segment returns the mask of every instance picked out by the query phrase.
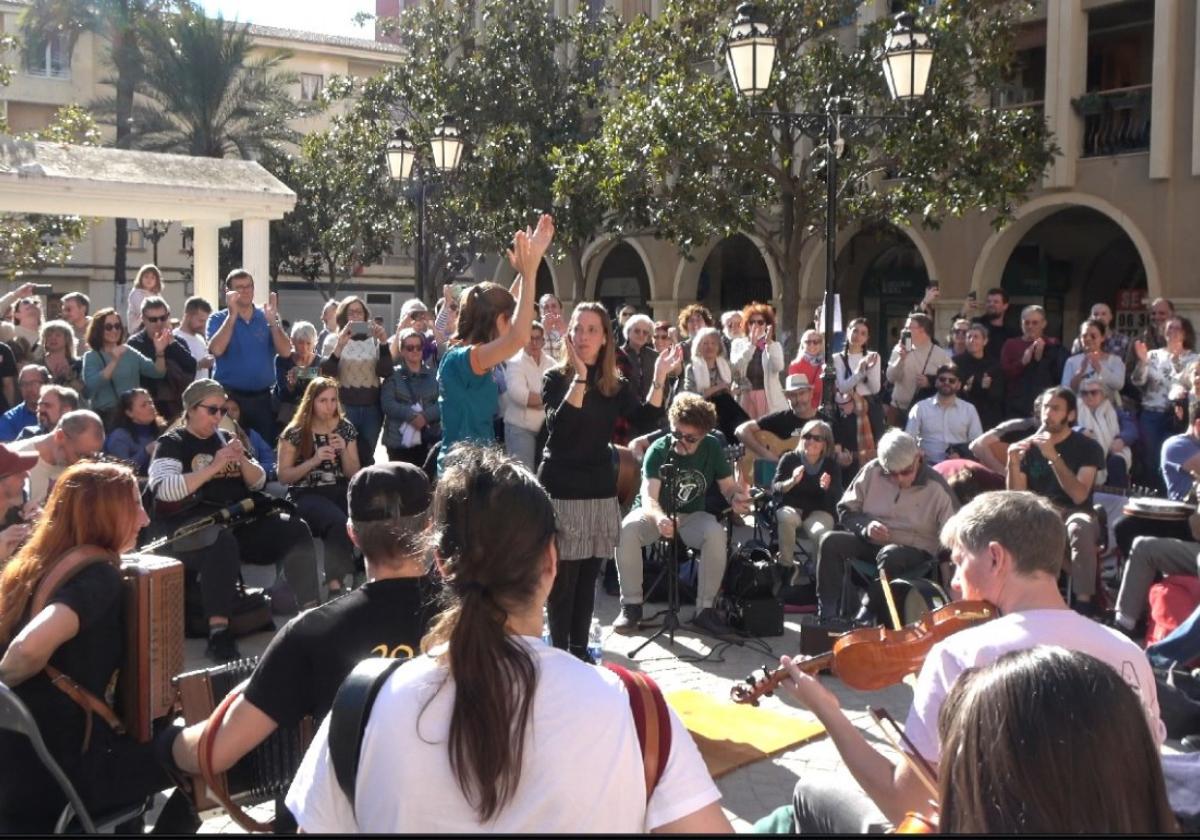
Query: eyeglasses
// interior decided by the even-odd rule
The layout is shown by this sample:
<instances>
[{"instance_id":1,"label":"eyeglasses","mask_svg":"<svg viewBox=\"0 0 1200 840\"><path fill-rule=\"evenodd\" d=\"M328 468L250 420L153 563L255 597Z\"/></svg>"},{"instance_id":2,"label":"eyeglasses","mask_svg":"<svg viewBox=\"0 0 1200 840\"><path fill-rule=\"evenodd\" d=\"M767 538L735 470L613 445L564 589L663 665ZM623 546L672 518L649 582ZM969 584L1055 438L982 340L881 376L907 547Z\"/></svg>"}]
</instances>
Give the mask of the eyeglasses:
<instances>
[{"instance_id":1,"label":"eyeglasses","mask_svg":"<svg viewBox=\"0 0 1200 840\"><path fill-rule=\"evenodd\" d=\"M1087 389L1079 391L1081 396L1100 396L1103 392L1097 389Z\"/></svg>"},{"instance_id":2,"label":"eyeglasses","mask_svg":"<svg viewBox=\"0 0 1200 840\"><path fill-rule=\"evenodd\" d=\"M913 474L917 468L917 464L915 460L911 465L903 469L894 471L885 469L882 470L882 474L886 477L891 477L895 476L900 477Z\"/></svg>"},{"instance_id":3,"label":"eyeglasses","mask_svg":"<svg viewBox=\"0 0 1200 840\"><path fill-rule=\"evenodd\" d=\"M675 430L673 434L683 442L689 445L693 445L697 443L702 439L703 435L687 435Z\"/></svg>"},{"instance_id":4,"label":"eyeglasses","mask_svg":"<svg viewBox=\"0 0 1200 840\"><path fill-rule=\"evenodd\" d=\"M402 346L402 350L406 352L417 352L423 350L423 345L418 343L419 344L406 344Z\"/></svg>"},{"instance_id":5,"label":"eyeglasses","mask_svg":"<svg viewBox=\"0 0 1200 840\"><path fill-rule=\"evenodd\" d=\"M968 329L954 329L953 334L957 335L966 334L968 331Z\"/></svg>"},{"instance_id":6,"label":"eyeglasses","mask_svg":"<svg viewBox=\"0 0 1200 840\"><path fill-rule=\"evenodd\" d=\"M228 409L223 406L215 406L201 403L196 406L208 412L209 416L224 416L228 414Z\"/></svg>"},{"instance_id":7,"label":"eyeglasses","mask_svg":"<svg viewBox=\"0 0 1200 840\"><path fill-rule=\"evenodd\" d=\"M123 330L123 325L119 322L104 322L104 330L110 332L118 332Z\"/></svg>"},{"instance_id":8,"label":"eyeglasses","mask_svg":"<svg viewBox=\"0 0 1200 840\"><path fill-rule=\"evenodd\" d=\"M818 345L822 343L821 339L805 339L803 344L810 345Z\"/></svg>"},{"instance_id":9,"label":"eyeglasses","mask_svg":"<svg viewBox=\"0 0 1200 840\"><path fill-rule=\"evenodd\" d=\"M804 441L809 442L824 442L825 438L818 434L808 433L810 434L804 434L801 436Z\"/></svg>"},{"instance_id":10,"label":"eyeglasses","mask_svg":"<svg viewBox=\"0 0 1200 840\"><path fill-rule=\"evenodd\" d=\"M158 316L144 316L143 320L148 323L159 323L169 320L169 315L164 315Z\"/></svg>"}]
</instances>

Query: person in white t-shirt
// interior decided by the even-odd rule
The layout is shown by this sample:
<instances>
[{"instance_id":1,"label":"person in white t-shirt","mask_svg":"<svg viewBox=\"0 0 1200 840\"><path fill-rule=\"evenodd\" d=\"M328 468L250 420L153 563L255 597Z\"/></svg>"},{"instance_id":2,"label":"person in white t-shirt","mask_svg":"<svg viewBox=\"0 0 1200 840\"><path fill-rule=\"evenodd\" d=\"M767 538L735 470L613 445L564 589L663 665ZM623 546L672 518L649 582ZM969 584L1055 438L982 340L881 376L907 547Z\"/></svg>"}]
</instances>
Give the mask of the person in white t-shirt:
<instances>
[{"instance_id":1,"label":"person in white t-shirt","mask_svg":"<svg viewBox=\"0 0 1200 840\"><path fill-rule=\"evenodd\" d=\"M1154 678L1144 652L1124 636L1067 608L1056 585L1065 550L1066 530L1058 513L1045 499L1026 491L996 491L980 495L954 515L943 527L940 540L951 549L955 568L953 587L965 599L992 602L1001 617L957 633L933 646L920 671L905 728L909 741L935 771L941 754L937 720L943 702L958 676L968 669L989 664L1007 652L1048 644L1089 654L1113 667L1137 693L1156 744L1161 745L1167 735L1159 714ZM794 798L795 818L800 833L864 833L886 823L898 824L908 812L930 814L930 794L906 760L895 764L871 746L844 714L836 697L815 678L802 674L786 655L780 662L791 671L790 693L811 710L825 726L861 790L804 778L797 785Z\"/></svg>"},{"instance_id":2,"label":"person in white t-shirt","mask_svg":"<svg viewBox=\"0 0 1200 840\"><path fill-rule=\"evenodd\" d=\"M664 770L648 798L643 760L628 699L616 675L541 642L543 608L554 581L557 564L555 514L550 499L529 470L496 450L461 443L445 465L434 499L435 556L444 581L444 612L423 643L425 654L397 669L380 689L364 733L353 806L339 786L329 757L328 717L313 740L285 800L302 831L326 833L553 833L732 832L719 804L720 798L692 739L677 716L670 712L671 746Z\"/></svg>"},{"instance_id":3,"label":"person in white t-shirt","mask_svg":"<svg viewBox=\"0 0 1200 840\"><path fill-rule=\"evenodd\" d=\"M211 373L215 358L209 353L205 333L207 321L212 312L212 306L202 297L194 296L185 301L184 314L179 325L174 331L174 335L184 341L197 364L195 379L211 378Z\"/></svg>"}]
</instances>

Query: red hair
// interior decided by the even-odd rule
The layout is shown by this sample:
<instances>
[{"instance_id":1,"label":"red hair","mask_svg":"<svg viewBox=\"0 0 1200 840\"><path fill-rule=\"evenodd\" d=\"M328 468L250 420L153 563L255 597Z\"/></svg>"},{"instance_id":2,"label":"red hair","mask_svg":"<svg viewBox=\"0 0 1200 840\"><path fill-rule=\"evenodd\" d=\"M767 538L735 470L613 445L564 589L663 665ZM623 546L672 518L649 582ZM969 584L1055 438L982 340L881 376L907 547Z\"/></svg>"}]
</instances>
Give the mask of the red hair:
<instances>
[{"instance_id":1,"label":"red hair","mask_svg":"<svg viewBox=\"0 0 1200 840\"><path fill-rule=\"evenodd\" d=\"M769 305L759 302L751 302L745 306L742 312L743 324L743 329L748 329L748 323L752 316L757 314L762 316L767 325L774 326L776 321L774 308Z\"/></svg>"}]
</instances>

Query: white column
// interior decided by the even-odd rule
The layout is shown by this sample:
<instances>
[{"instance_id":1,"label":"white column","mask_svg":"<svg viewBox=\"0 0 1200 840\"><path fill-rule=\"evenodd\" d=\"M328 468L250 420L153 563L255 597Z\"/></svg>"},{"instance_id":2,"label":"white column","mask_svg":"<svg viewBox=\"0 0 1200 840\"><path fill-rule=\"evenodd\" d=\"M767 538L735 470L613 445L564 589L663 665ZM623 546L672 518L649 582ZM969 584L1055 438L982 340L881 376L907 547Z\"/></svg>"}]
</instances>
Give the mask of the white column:
<instances>
[{"instance_id":1,"label":"white column","mask_svg":"<svg viewBox=\"0 0 1200 840\"><path fill-rule=\"evenodd\" d=\"M1087 16L1082 9L1081 0L1056 0L1047 4L1046 76L1045 109L1048 128L1055 137L1062 153L1054 159L1044 178L1043 185L1047 188L1068 188L1074 186L1076 178L1076 165L1082 149L1083 119L1075 113L1070 100L1083 94L1086 82Z\"/></svg>"},{"instance_id":2,"label":"white column","mask_svg":"<svg viewBox=\"0 0 1200 840\"><path fill-rule=\"evenodd\" d=\"M1172 165L1175 112L1175 93L1179 51L1179 31L1181 11L1179 0L1159 0L1155 4L1153 43L1151 110L1151 131L1149 175L1153 179L1161 179L1170 177Z\"/></svg>"},{"instance_id":3,"label":"white column","mask_svg":"<svg viewBox=\"0 0 1200 840\"><path fill-rule=\"evenodd\" d=\"M193 229L193 270L194 294L203 298L209 302L215 311L224 308L224 296L221 290L222 284L219 275L218 237L219 225L212 221L188 222Z\"/></svg>"},{"instance_id":4,"label":"white column","mask_svg":"<svg viewBox=\"0 0 1200 840\"><path fill-rule=\"evenodd\" d=\"M269 221L265 219L247 218L243 220L243 240L242 267L251 273L255 281L255 304L261 306L268 300L270 278L269 271Z\"/></svg>"}]
</instances>

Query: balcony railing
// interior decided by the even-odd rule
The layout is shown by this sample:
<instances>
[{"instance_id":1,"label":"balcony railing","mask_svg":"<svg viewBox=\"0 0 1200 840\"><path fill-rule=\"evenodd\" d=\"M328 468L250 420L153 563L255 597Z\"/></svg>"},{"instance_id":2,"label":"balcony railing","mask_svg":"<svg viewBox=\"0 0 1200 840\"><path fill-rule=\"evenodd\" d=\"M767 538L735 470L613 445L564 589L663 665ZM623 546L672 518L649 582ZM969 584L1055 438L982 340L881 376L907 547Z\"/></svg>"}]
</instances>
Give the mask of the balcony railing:
<instances>
[{"instance_id":1,"label":"balcony railing","mask_svg":"<svg viewBox=\"0 0 1200 840\"><path fill-rule=\"evenodd\" d=\"M1084 120L1082 157L1108 156L1148 150L1150 146L1152 85L1145 84L1104 91L1089 93L1072 101L1072 106Z\"/></svg>"}]
</instances>

